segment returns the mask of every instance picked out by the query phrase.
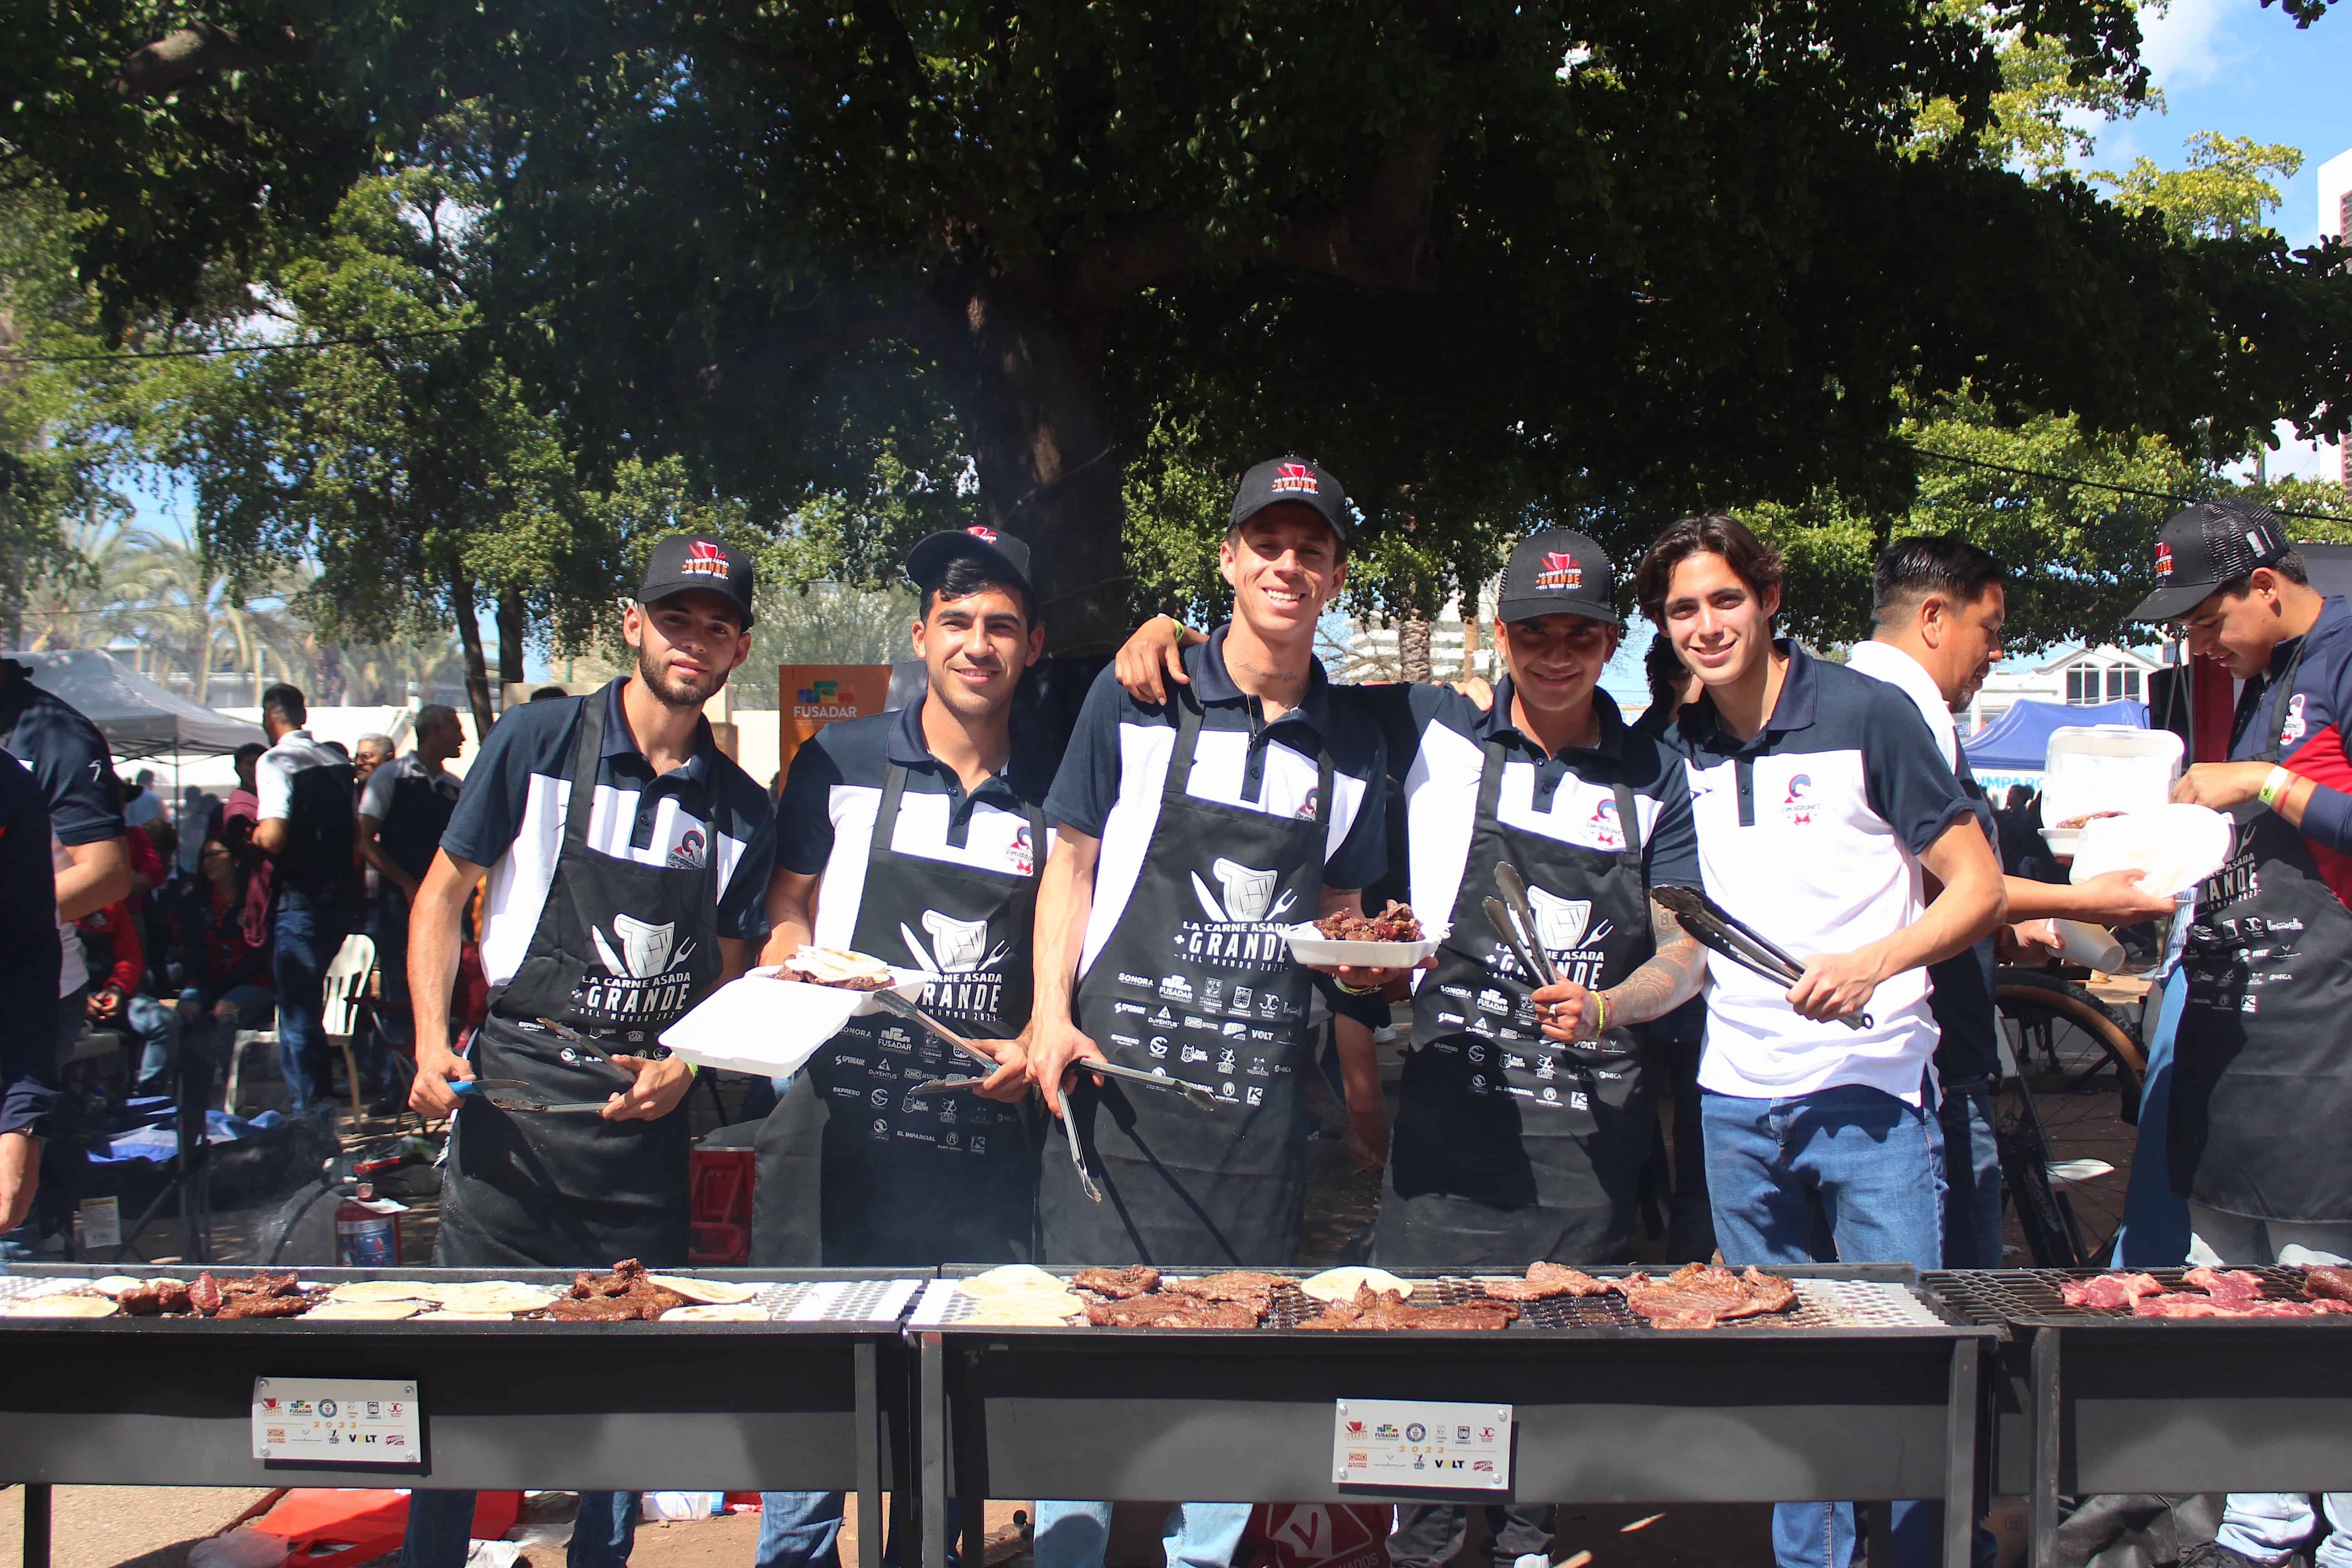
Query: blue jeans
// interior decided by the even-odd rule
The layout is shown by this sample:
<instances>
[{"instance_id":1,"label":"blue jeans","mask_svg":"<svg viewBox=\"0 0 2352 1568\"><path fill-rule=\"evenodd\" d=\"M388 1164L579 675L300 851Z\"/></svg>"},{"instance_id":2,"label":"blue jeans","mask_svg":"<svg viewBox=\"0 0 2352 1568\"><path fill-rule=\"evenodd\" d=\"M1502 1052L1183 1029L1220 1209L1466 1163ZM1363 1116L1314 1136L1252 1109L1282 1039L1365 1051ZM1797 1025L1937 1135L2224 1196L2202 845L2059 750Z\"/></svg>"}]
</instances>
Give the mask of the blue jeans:
<instances>
[{"instance_id":1,"label":"blue jeans","mask_svg":"<svg viewBox=\"0 0 2352 1568\"><path fill-rule=\"evenodd\" d=\"M1943 1268L1985 1269L2002 1268L2002 1184L1993 1129L1991 1085L1982 1082L1947 1089L1938 1111L1945 1149L1946 1198L1942 1247Z\"/></svg>"},{"instance_id":2,"label":"blue jeans","mask_svg":"<svg viewBox=\"0 0 2352 1568\"><path fill-rule=\"evenodd\" d=\"M1235 1556L1254 1504L1246 1503L1178 1503L1170 1512L1162 1532L1166 1568L1229 1568ZM1110 1502L1037 1500L1033 1568L1103 1568L1113 1508Z\"/></svg>"},{"instance_id":3,"label":"blue jeans","mask_svg":"<svg viewBox=\"0 0 2352 1568\"><path fill-rule=\"evenodd\" d=\"M2116 1237L2112 1261L2114 1267L2136 1269L2180 1267L2187 1258L2191 1237L2187 1201L2173 1192L2169 1182L2168 1136L2169 1086L2177 1032L2186 1002L2186 972L2176 967L2166 981L2155 1029L2149 1034L2133 1161L2127 1184L2124 1223Z\"/></svg>"},{"instance_id":4,"label":"blue jeans","mask_svg":"<svg viewBox=\"0 0 2352 1568\"><path fill-rule=\"evenodd\" d=\"M182 1049L183 1021L178 1009L141 993L126 997L120 1016L124 1027L143 1044L132 1091L143 1095L162 1092Z\"/></svg>"},{"instance_id":5,"label":"blue jeans","mask_svg":"<svg viewBox=\"0 0 2352 1568\"><path fill-rule=\"evenodd\" d=\"M761 1492L761 1519L754 1568L841 1568L836 1542L844 1518L845 1494L840 1492ZM961 1513L960 1500L950 1498L946 1507L950 1564L957 1563ZM887 1568L896 1568L900 1561L900 1544L894 1535L888 1542L882 1560Z\"/></svg>"},{"instance_id":6,"label":"blue jeans","mask_svg":"<svg viewBox=\"0 0 2352 1568\"><path fill-rule=\"evenodd\" d=\"M1815 1262L1810 1243L1818 1221L1833 1241L1837 1259L1847 1263L1901 1262L1929 1269L1940 1267L1946 1172L1937 1111L1864 1086L1838 1086L1787 1100L1753 1100L1705 1091L1701 1106L1710 1195L1718 1244L1727 1263L1734 1265ZM1777 1504L1773 1522L1774 1554L1783 1568L1849 1568L1856 1538L1853 1505L1843 1501ZM1933 1559L1928 1511L1916 1502L1897 1500L1890 1508L1894 1568L1916 1568Z\"/></svg>"},{"instance_id":7,"label":"blue jeans","mask_svg":"<svg viewBox=\"0 0 2352 1568\"><path fill-rule=\"evenodd\" d=\"M324 973L340 950L346 933L340 914L281 886L274 923L273 975L277 991L281 1068L294 1113L299 1114L325 1096L332 1079L321 1025Z\"/></svg>"},{"instance_id":8,"label":"blue jeans","mask_svg":"<svg viewBox=\"0 0 2352 1568\"><path fill-rule=\"evenodd\" d=\"M463 1568L478 1496L474 1491L417 1489L411 1493L407 1526L400 1558L400 1568ZM633 1547L639 1505L638 1492L582 1492L567 1553L567 1568L624 1568Z\"/></svg>"}]
</instances>

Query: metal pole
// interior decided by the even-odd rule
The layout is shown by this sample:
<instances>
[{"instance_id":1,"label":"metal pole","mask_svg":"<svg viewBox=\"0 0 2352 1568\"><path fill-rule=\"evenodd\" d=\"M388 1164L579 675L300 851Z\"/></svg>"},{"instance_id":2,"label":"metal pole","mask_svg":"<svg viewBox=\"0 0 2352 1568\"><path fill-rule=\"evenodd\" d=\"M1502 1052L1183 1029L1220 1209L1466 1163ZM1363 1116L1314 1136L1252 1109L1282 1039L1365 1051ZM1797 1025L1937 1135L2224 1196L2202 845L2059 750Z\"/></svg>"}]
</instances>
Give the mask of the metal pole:
<instances>
[{"instance_id":1,"label":"metal pole","mask_svg":"<svg viewBox=\"0 0 2352 1568\"><path fill-rule=\"evenodd\" d=\"M2046 1327L2035 1330L2031 1352L2031 1376L2033 1405L2028 1563L2031 1568L2053 1568L2061 1479L2061 1363L2059 1331Z\"/></svg>"},{"instance_id":2,"label":"metal pole","mask_svg":"<svg viewBox=\"0 0 2352 1568\"><path fill-rule=\"evenodd\" d=\"M1945 1485L1941 1522L1946 1568L1969 1568L1976 1518L1976 1480L1979 1399L1979 1371L1981 1344L1973 1338L1954 1342L1949 1386Z\"/></svg>"},{"instance_id":3,"label":"metal pole","mask_svg":"<svg viewBox=\"0 0 2352 1568\"><path fill-rule=\"evenodd\" d=\"M920 1375L920 1410L916 1425L919 1436L921 1568L948 1568L947 1492L946 1455L949 1413L944 1384L944 1356L941 1334L928 1331L918 1336Z\"/></svg>"},{"instance_id":4,"label":"metal pole","mask_svg":"<svg viewBox=\"0 0 2352 1568\"><path fill-rule=\"evenodd\" d=\"M856 1432L856 1458L859 1537L857 1552L861 1565L881 1563L883 1528L880 1501L880 1447L883 1423L879 1406L877 1345L871 1339L860 1339L854 1347L853 1359Z\"/></svg>"},{"instance_id":5,"label":"metal pole","mask_svg":"<svg viewBox=\"0 0 2352 1568\"><path fill-rule=\"evenodd\" d=\"M48 1568L51 1555L52 1528L52 1488L49 1484L27 1483L23 1487L23 1568Z\"/></svg>"}]
</instances>

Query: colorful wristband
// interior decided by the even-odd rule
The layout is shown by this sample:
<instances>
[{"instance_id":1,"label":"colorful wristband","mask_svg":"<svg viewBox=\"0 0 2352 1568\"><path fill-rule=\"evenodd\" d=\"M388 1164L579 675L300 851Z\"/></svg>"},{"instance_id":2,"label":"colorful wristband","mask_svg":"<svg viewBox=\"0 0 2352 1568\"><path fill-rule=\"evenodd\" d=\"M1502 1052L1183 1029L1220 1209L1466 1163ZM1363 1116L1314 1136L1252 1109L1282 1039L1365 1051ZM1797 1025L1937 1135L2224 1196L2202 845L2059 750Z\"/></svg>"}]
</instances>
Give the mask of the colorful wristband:
<instances>
[{"instance_id":1,"label":"colorful wristband","mask_svg":"<svg viewBox=\"0 0 2352 1568\"><path fill-rule=\"evenodd\" d=\"M1597 991L1591 993L1596 1010L1595 1026L1593 1039L1598 1040L1606 1033L1608 1011L1604 994Z\"/></svg>"},{"instance_id":2,"label":"colorful wristband","mask_svg":"<svg viewBox=\"0 0 2352 1568\"><path fill-rule=\"evenodd\" d=\"M2273 765L2258 793L2259 803L2265 808L2276 810L2292 785L2295 776L2283 766Z\"/></svg>"}]
</instances>

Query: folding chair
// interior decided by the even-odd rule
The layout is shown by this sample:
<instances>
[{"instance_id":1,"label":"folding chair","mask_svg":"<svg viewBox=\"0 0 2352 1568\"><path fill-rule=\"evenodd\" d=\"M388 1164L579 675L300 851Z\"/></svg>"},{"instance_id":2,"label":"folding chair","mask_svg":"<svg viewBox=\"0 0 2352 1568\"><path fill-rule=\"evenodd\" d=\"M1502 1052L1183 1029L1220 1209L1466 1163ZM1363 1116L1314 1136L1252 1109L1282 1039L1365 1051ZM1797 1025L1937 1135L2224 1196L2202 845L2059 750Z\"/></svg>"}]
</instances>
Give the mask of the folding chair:
<instances>
[{"instance_id":1,"label":"folding chair","mask_svg":"<svg viewBox=\"0 0 2352 1568\"><path fill-rule=\"evenodd\" d=\"M362 1122L362 1083L352 1049L359 1007L375 964L375 944L371 937L356 933L348 936L324 975L321 1030L341 1050L352 1100L352 1118L354 1128Z\"/></svg>"}]
</instances>

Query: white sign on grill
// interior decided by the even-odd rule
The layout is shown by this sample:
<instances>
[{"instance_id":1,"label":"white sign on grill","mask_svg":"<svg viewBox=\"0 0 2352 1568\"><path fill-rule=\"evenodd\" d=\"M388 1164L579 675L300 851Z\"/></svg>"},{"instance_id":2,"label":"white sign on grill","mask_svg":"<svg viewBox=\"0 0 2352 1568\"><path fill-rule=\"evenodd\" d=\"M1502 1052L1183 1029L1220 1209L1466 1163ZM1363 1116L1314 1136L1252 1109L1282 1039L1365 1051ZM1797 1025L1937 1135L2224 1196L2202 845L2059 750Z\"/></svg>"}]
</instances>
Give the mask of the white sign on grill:
<instances>
[{"instance_id":1,"label":"white sign on grill","mask_svg":"<svg viewBox=\"0 0 2352 1568\"><path fill-rule=\"evenodd\" d=\"M1366 1400L1336 1401L1333 1465L1334 1484L1397 1488L1507 1490L1510 1484L1513 1406L1465 1403Z\"/></svg>"},{"instance_id":2,"label":"white sign on grill","mask_svg":"<svg viewBox=\"0 0 2352 1568\"><path fill-rule=\"evenodd\" d=\"M251 1427L253 1458L265 1461L373 1465L415 1468L423 1466L422 1415L414 1381L256 1377Z\"/></svg>"}]
</instances>

